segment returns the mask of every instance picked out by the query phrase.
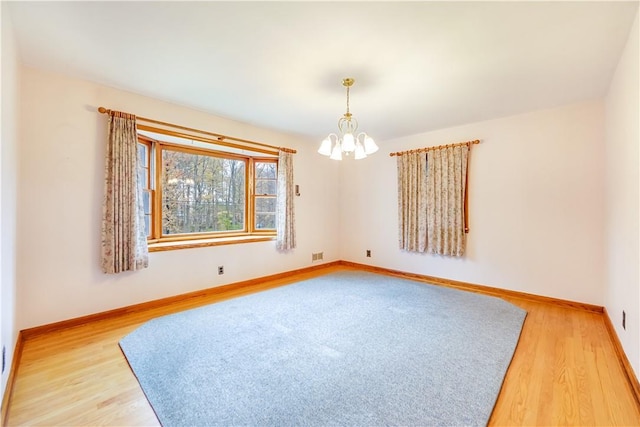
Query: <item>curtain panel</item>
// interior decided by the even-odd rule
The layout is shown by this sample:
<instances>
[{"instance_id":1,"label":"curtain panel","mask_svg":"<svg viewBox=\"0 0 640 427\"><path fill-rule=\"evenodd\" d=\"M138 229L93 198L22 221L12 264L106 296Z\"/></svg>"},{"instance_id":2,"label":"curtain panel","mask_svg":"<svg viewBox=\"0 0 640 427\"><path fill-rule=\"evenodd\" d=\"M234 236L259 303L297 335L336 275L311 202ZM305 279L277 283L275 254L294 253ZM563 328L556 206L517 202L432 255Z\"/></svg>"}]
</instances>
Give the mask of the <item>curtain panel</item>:
<instances>
[{"instance_id":1,"label":"curtain panel","mask_svg":"<svg viewBox=\"0 0 640 427\"><path fill-rule=\"evenodd\" d=\"M427 229L428 243L427 252L435 254L460 257L464 255L465 245L465 199L467 170L468 146L462 146L448 147L427 152Z\"/></svg>"},{"instance_id":2,"label":"curtain panel","mask_svg":"<svg viewBox=\"0 0 640 427\"><path fill-rule=\"evenodd\" d=\"M427 213L426 202L427 176L426 154L414 152L397 157L398 183L399 240L399 249L415 252L425 252L427 248Z\"/></svg>"},{"instance_id":3,"label":"curtain panel","mask_svg":"<svg viewBox=\"0 0 640 427\"><path fill-rule=\"evenodd\" d=\"M109 274L142 269L148 267L148 249L144 223L143 196L141 169L138 165L136 119L134 115L114 111L109 117L107 149L105 168L105 188L103 210L101 264L103 272Z\"/></svg>"},{"instance_id":4,"label":"curtain panel","mask_svg":"<svg viewBox=\"0 0 640 427\"><path fill-rule=\"evenodd\" d=\"M276 241L276 248L280 251L288 251L296 248L294 199L293 153L282 150L279 150L278 170L277 179L277 194L276 227L277 232Z\"/></svg>"},{"instance_id":5,"label":"curtain panel","mask_svg":"<svg viewBox=\"0 0 640 427\"><path fill-rule=\"evenodd\" d=\"M466 241L465 226L465 203L469 146L465 145L450 146L422 151L404 153L397 158L398 178L399 244L400 249L413 252L425 252L433 254L459 257L464 255Z\"/></svg>"}]
</instances>

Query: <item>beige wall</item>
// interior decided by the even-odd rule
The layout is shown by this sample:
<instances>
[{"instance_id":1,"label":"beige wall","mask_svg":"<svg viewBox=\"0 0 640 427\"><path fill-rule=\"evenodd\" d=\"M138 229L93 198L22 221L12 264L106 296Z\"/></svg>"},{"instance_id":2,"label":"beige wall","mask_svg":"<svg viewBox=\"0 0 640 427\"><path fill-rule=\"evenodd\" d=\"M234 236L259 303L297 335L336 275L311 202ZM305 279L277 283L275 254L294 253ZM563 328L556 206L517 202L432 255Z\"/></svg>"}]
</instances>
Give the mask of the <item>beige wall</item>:
<instances>
[{"instance_id":1,"label":"beige wall","mask_svg":"<svg viewBox=\"0 0 640 427\"><path fill-rule=\"evenodd\" d=\"M254 127L186 108L88 82L29 68L22 68L22 130L20 148L20 189L18 238L18 326L22 329L146 301L309 266L312 252L324 251L324 262L338 259L337 229L338 207L335 195L338 191L337 165L316 153L316 141ZM147 117L200 129L297 149L294 161L295 184L300 185L301 196L295 199L298 247L294 252L285 254L277 252L274 241L150 253L150 268L139 272L105 276L99 268L100 228L107 118L95 111L100 106L130 112ZM225 275L217 275L218 265L225 265Z\"/></svg>"},{"instance_id":2,"label":"beige wall","mask_svg":"<svg viewBox=\"0 0 640 427\"><path fill-rule=\"evenodd\" d=\"M341 258L399 270L593 304L603 305L604 255L604 166L602 160L604 149L604 118L602 102L587 102L568 106L445 129L380 143L380 152L361 163L345 166L342 171L342 236L350 236L342 240ZM482 140L472 149L469 182L470 229L466 257L459 259L399 251L397 241L397 209L396 158L387 155L391 152L475 139ZM365 249L372 249L372 258L365 258Z\"/></svg>"},{"instance_id":3,"label":"beige wall","mask_svg":"<svg viewBox=\"0 0 640 427\"><path fill-rule=\"evenodd\" d=\"M616 69L606 100L606 220L605 224L606 236L606 286L605 305L618 335L637 377L640 372L640 222L639 196L640 136L639 34L640 33L637 14L625 48ZM626 330L622 328L622 313L623 309L627 316Z\"/></svg>"}]
</instances>

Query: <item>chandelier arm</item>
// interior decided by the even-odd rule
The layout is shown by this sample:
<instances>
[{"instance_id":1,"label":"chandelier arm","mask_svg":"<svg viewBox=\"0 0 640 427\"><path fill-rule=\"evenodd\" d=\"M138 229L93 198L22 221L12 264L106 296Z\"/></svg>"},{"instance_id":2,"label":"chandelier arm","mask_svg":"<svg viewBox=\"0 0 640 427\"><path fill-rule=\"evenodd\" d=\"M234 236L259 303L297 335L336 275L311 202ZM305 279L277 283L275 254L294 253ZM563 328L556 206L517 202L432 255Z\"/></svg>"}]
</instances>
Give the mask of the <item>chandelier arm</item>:
<instances>
[{"instance_id":1,"label":"chandelier arm","mask_svg":"<svg viewBox=\"0 0 640 427\"><path fill-rule=\"evenodd\" d=\"M353 117L346 117L346 116L339 119L338 124L338 128L341 134L350 133L355 135L357 131L358 127L358 120Z\"/></svg>"},{"instance_id":2,"label":"chandelier arm","mask_svg":"<svg viewBox=\"0 0 640 427\"><path fill-rule=\"evenodd\" d=\"M332 143L336 143L340 140L339 139L338 135L334 133L330 133L327 137L329 139L330 139ZM332 137L334 137L334 140L331 140L331 136Z\"/></svg>"}]
</instances>

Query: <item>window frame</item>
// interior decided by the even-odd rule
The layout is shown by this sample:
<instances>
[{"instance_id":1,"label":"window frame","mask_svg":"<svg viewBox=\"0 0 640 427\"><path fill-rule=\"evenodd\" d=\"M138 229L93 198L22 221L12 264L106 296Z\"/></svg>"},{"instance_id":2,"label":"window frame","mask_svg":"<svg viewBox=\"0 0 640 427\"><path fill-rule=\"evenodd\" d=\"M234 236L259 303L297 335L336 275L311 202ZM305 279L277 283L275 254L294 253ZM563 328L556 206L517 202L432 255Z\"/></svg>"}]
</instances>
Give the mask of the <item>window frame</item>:
<instances>
[{"instance_id":1,"label":"window frame","mask_svg":"<svg viewBox=\"0 0 640 427\"><path fill-rule=\"evenodd\" d=\"M138 134L138 144L146 146L146 154L145 165L140 165L140 168L145 169L146 182L148 185L143 185L143 193L149 193L149 204L150 210L149 217L149 233L147 233L147 241L151 238L153 228L154 210L154 179L151 178L154 176L154 165L151 160L153 155L152 153L153 147L153 140L145 135ZM147 216L146 211L144 216Z\"/></svg>"},{"instance_id":2,"label":"window frame","mask_svg":"<svg viewBox=\"0 0 640 427\"><path fill-rule=\"evenodd\" d=\"M277 187L278 165L278 158L253 157L250 168L252 175L251 177L252 181L252 185L251 204L252 208L251 223L251 230L256 234L267 234L271 235L276 233L276 221L274 221L274 228L256 228L256 200L259 198L271 198L275 200L277 210ZM258 178L256 172L256 163L274 163L276 167L275 172L275 179L274 179L276 187L275 193L271 194L266 193L258 194L256 190Z\"/></svg>"},{"instance_id":3,"label":"window frame","mask_svg":"<svg viewBox=\"0 0 640 427\"><path fill-rule=\"evenodd\" d=\"M198 147L152 138L144 134L138 133L138 144L143 144L147 146L149 172L151 211L150 232L147 239L150 251L156 251L185 248L257 241L272 240L276 237L276 229L256 229L255 218L255 202L256 198L255 189L255 164L261 162L270 162L276 164L276 183L278 160L277 156L242 154L224 150L224 146L217 146L210 148ZM162 234L162 175L163 171L162 162L162 154L164 150L169 150L208 156L226 159L241 160L245 162L244 199L244 226L242 230L204 232L206 233L186 233L166 235Z\"/></svg>"}]
</instances>

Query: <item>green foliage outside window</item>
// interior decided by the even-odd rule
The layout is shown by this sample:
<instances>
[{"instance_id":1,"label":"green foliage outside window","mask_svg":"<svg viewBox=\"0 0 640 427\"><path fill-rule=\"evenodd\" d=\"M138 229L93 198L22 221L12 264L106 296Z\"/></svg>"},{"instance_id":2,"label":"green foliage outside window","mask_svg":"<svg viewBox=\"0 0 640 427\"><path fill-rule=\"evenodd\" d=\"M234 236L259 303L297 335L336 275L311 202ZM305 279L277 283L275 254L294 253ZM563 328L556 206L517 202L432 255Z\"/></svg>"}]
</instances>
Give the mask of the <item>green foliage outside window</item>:
<instances>
[{"instance_id":1,"label":"green foliage outside window","mask_svg":"<svg viewBox=\"0 0 640 427\"><path fill-rule=\"evenodd\" d=\"M163 149L162 154L162 235L190 233L203 233L221 231L242 231L245 227L245 196L246 162L241 160L222 158L186 152Z\"/></svg>"}]
</instances>

